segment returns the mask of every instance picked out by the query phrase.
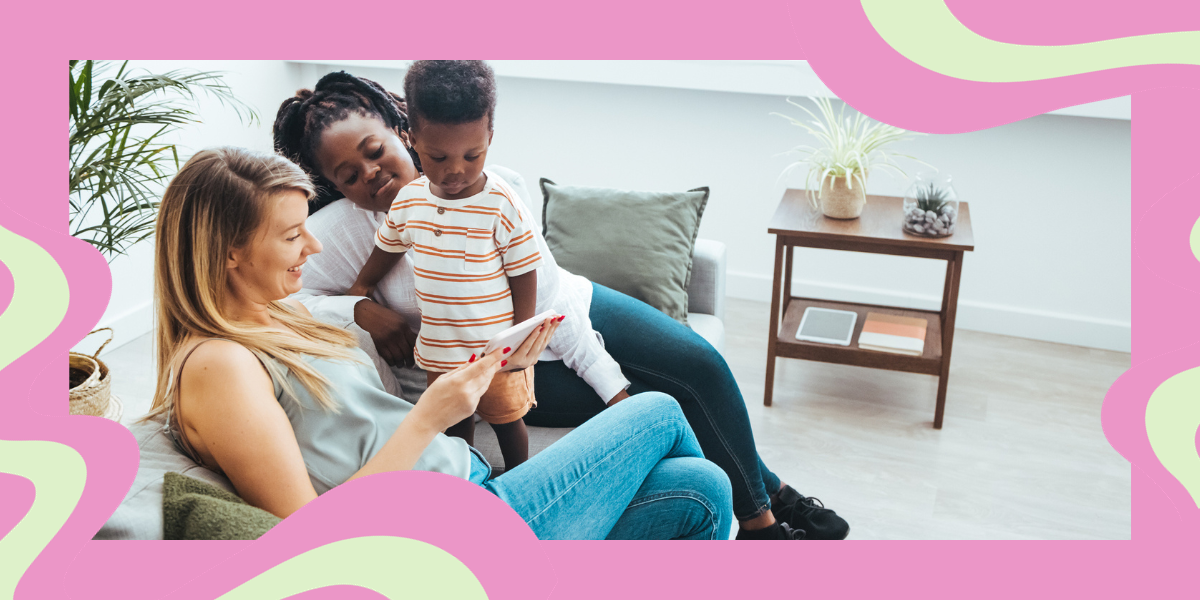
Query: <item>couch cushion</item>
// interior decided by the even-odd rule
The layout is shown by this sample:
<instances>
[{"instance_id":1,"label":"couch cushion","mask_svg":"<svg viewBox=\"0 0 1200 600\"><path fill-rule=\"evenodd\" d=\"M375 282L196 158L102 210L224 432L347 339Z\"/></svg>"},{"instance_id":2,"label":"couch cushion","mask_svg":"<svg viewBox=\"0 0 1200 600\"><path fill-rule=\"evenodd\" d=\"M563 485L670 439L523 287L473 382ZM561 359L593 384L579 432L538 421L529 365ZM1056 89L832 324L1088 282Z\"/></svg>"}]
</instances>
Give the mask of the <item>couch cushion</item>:
<instances>
[{"instance_id":1,"label":"couch cushion","mask_svg":"<svg viewBox=\"0 0 1200 600\"><path fill-rule=\"evenodd\" d=\"M687 323L688 289L691 273L693 251L702 215L709 196L709 188L699 188L684 192L640 192L602 188L560 186L543 177L540 182L543 195L543 230L548 247L561 268L643 301L682 323Z\"/></svg>"},{"instance_id":2,"label":"couch cushion","mask_svg":"<svg viewBox=\"0 0 1200 600\"><path fill-rule=\"evenodd\" d=\"M113 515L93 538L99 540L140 540L163 539L163 478L166 472L173 471L208 483L234 494L234 487L224 476L198 465L177 450L172 440L163 430L164 418L160 418L136 423L128 427L138 442L140 458L139 468L131 489Z\"/></svg>"},{"instance_id":3,"label":"couch cushion","mask_svg":"<svg viewBox=\"0 0 1200 600\"><path fill-rule=\"evenodd\" d=\"M713 315L698 313L688 313L688 324L693 330L707 341L719 352L724 352L725 340L725 328L722 320Z\"/></svg>"}]
</instances>

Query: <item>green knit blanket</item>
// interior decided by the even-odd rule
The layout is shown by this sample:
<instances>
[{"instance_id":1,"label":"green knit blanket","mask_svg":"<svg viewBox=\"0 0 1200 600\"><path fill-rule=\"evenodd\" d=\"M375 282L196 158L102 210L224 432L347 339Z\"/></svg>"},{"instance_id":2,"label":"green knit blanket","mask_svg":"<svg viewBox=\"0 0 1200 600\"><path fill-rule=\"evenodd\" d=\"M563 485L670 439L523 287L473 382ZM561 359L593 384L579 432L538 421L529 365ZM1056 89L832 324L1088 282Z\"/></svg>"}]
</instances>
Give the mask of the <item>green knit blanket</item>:
<instances>
[{"instance_id":1,"label":"green knit blanket","mask_svg":"<svg viewBox=\"0 0 1200 600\"><path fill-rule=\"evenodd\" d=\"M268 512L250 505L237 496L207 483L173 472L167 472L164 476L163 514L164 520L164 538L169 540L255 540L280 522L280 518Z\"/></svg>"}]
</instances>

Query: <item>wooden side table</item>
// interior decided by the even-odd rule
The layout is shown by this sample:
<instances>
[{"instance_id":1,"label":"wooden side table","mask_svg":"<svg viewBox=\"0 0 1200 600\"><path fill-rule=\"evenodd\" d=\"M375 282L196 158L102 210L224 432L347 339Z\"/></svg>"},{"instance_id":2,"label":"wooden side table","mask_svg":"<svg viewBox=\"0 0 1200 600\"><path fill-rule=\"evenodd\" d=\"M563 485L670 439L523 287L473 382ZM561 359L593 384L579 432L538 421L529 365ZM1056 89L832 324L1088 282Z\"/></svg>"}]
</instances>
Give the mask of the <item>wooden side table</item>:
<instances>
[{"instance_id":1,"label":"wooden side table","mask_svg":"<svg viewBox=\"0 0 1200 600\"><path fill-rule=\"evenodd\" d=\"M772 405L776 357L793 358L933 375L940 377L933 428L942 428L960 279L964 252L974 250L970 213L967 202L960 202L955 234L945 238L925 238L907 234L902 230L903 198L870 195L860 218L851 220L826 219L810 202L805 190L788 189L770 222L768 232L776 235L776 246L764 404ZM941 308L938 312L792 297L793 250L796 246L946 260L947 265ZM928 322L923 356L911 356L858 348L858 341L867 313L871 311L924 319ZM852 311L858 314L851 345L847 347L802 341L795 338L804 310L810 306Z\"/></svg>"}]
</instances>

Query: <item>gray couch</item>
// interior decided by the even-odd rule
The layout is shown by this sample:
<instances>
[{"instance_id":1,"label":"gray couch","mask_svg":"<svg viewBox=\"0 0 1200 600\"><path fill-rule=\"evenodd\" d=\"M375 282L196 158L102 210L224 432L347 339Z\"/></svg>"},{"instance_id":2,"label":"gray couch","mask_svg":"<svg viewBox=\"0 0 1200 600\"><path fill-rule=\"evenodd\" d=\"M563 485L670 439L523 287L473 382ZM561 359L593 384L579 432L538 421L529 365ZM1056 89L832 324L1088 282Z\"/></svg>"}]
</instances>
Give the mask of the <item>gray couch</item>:
<instances>
[{"instance_id":1,"label":"gray couch","mask_svg":"<svg viewBox=\"0 0 1200 600\"><path fill-rule=\"evenodd\" d=\"M688 322L692 329L707 340L717 351L724 352L725 340L724 318L726 291L726 247L724 243L712 240L698 239L694 247L692 275L688 290ZM477 422L476 429L475 445L492 465L504 465L494 433L486 423ZM572 428L555 428L529 427L529 452L532 456L568 433Z\"/></svg>"},{"instance_id":2,"label":"gray couch","mask_svg":"<svg viewBox=\"0 0 1200 600\"><path fill-rule=\"evenodd\" d=\"M171 470L208 482L235 494L234 488L225 477L198 465L177 451L169 437L164 433L162 419L135 424L129 428L138 442L140 454L139 468L132 487L114 514L94 538L99 540L116 539L162 539L163 526L162 511L163 475ZM720 351L724 350L725 335L724 323L726 249L724 243L701 239L695 245L692 276L689 288L689 325ZM477 425L476 445L493 465L502 465L503 461L493 433L485 423ZM535 454L566 434L571 429L530 427L530 456Z\"/></svg>"}]
</instances>

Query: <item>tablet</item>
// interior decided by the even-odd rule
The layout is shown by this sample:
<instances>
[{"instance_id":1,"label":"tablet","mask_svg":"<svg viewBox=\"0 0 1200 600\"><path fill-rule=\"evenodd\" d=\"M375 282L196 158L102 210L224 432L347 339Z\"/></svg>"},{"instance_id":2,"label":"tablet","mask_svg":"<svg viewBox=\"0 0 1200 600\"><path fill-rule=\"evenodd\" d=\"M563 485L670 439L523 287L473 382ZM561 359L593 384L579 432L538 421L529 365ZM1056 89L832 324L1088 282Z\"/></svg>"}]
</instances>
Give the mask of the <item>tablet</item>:
<instances>
[{"instance_id":1,"label":"tablet","mask_svg":"<svg viewBox=\"0 0 1200 600\"><path fill-rule=\"evenodd\" d=\"M515 349L546 319L560 316L555 311L551 310L542 313L509 328L497 334L490 339L481 356L486 355L498 349L509 347Z\"/></svg>"},{"instance_id":2,"label":"tablet","mask_svg":"<svg viewBox=\"0 0 1200 600\"><path fill-rule=\"evenodd\" d=\"M857 312L811 307L807 307L805 311L795 337L799 340L848 346L853 335L857 318Z\"/></svg>"}]
</instances>

